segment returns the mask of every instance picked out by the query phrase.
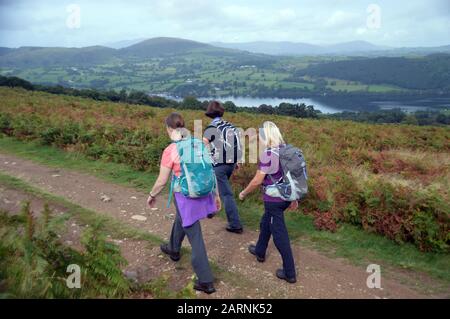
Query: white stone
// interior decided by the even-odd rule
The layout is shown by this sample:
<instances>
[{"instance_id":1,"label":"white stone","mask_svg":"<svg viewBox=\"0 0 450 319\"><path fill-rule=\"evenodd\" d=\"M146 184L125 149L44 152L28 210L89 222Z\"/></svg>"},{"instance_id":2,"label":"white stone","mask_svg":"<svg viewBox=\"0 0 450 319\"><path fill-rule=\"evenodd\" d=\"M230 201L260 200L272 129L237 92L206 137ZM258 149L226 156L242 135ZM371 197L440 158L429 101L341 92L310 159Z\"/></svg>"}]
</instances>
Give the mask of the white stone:
<instances>
[{"instance_id":1,"label":"white stone","mask_svg":"<svg viewBox=\"0 0 450 319\"><path fill-rule=\"evenodd\" d=\"M140 215L133 215L131 218L135 220L142 221L146 221L147 219L147 217Z\"/></svg>"},{"instance_id":2,"label":"white stone","mask_svg":"<svg viewBox=\"0 0 450 319\"><path fill-rule=\"evenodd\" d=\"M105 195L102 195L100 199L104 202L111 202L112 200L111 198Z\"/></svg>"}]
</instances>

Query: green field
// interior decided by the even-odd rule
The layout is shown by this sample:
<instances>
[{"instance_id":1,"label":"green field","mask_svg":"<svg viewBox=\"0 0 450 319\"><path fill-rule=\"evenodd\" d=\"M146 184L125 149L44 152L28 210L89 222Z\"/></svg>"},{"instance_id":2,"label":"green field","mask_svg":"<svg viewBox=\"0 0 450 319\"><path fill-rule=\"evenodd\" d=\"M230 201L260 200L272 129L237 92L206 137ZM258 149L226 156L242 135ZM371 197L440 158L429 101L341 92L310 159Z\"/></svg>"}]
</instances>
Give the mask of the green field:
<instances>
[{"instance_id":1,"label":"green field","mask_svg":"<svg viewBox=\"0 0 450 319\"><path fill-rule=\"evenodd\" d=\"M301 81L291 79L293 73L297 70L304 69L312 63L332 61L329 57L280 57L275 60L269 59L260 65L246 64L230 57L209 55L201 52L191 52L184 55L167 58L149 58L145 61L108 63L92 66L33 68L6 68L0 69L0 74L9 76L14 75L34 83L51 84L57 84L77 88L91 88L120 90L124 88L128 90L138 90L155 93L180 94L188 93L192 91L205 96L256 95L269 89L274 91L281 90L297 90L301 92L315 92L317 78L304 77ZM369 85L336 79L324 79L327 83L326 87L334 91L353 92L378 92L382 93L406 91L400 88L386 85Z\"/></svg>"}]
</instances>

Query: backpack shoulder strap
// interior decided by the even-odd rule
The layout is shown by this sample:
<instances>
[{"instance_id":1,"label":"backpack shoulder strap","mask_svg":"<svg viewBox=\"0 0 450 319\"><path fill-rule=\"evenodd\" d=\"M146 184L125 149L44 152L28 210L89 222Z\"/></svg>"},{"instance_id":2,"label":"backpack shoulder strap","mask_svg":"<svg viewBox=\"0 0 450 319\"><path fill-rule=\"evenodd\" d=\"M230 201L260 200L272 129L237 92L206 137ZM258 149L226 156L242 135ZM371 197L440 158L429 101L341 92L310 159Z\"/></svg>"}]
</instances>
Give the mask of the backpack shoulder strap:
<instances>
[{"instance_id":1,"label":"backpack shoulder strap","mask_svg":"<svg viewBox=\"0 0 450 319\"><path fill-rule=\"evenodd\" d=\"M172 172L172 174L170 188L169 193L167 205L167 209L168 208L170 207L171 199L173 195L173 189L176 177Z\"/></svg>"},{"instance_id":2,"label":"backpack shoulder strap","mask_svg":"<svg viewBox=\"0 0 450 319\"><path fill-rule=\"evenodd\" d=\"M169 194L168 198L167 207L168 209L170 206L171 200L173 195L173 191L174 185L176 178L177 178L173 172L171 174L171 180ZM170 144L172 144L176 145L177 150L177 153L179 149L177 146L182 140L177 140L179 141L174 141ZM180 157L180 162L181 160L181 155Z\"/></svg>"},{"instance_id":3,"label":"backpack shoulder strap","mask_svg":"<svg viewBox=\"0 0 450 319\"><path fill-rule=\"evenodd\" d=\"M274 154L279 157L279 148L271 148L269 147L264 150L265 153L270 152L270 154ZM283 176L277 181L273 178L272 174L266 174L270 179L272 181L273 185L277 185L283 178Z\"/></svg>"}]
</instances>

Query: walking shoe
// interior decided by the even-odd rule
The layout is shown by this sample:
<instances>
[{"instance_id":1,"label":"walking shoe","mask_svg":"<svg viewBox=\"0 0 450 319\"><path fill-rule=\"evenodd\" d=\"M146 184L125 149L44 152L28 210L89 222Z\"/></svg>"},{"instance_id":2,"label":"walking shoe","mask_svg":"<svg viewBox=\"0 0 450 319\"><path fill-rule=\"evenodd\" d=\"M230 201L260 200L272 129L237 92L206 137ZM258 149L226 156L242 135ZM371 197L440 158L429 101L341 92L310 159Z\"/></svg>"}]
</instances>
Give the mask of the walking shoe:
<instances>
[{"instance_id":1,"label":"walking shoe","mask_svg":"<svg viewBox=\"0 0 450 319\"><path fill-rule=\"evenodd\" d=\"M196 280L193 287L195 290L204 292L208 294L212 294L212 293L216 292L216 290L212 282L208 283L201 283L197 280Z\"/></svg>"},{"instance_id":2,"label":"walking shoe","mask_svg":"<svg viewBox=\"0 0 450 319\"><path fill-rule=\"evenodd\" d=\"M265 257L261 257L256 254L256 246L254 245L249 245L248 250L252 255L256 256L257 261L262 263L263 262L265 261Z\"/></svg>"},{"instance_id":3,"label":"walking shoe","mask_svg":"<svg viewBox=\"0 0 450 319\"><path fill-rule=\"evenodd\" d=\"M296 279L295 277L291 278L286 277L285 273L283 269L278 269L276 272L276 276L280 279L287 281L289 283L296 283Z\"/></svg>"},{"instance_id":4,"label":"walking shoe","mask_svg":"<svg viewBox=\"0 0 450 319\"><path fill-rule=\"evenodd\" d=\"M160 247L161 251L169 256L171 260L175 261L175 262L180 260L180 253L178 252L174 252L169 248L168 244L161 244Z\"/></svg>"},{"instance_id":5,"label":"walking shoe","mask_svg":"<svg viewBox=\"0 0 450 319\"><path fill-rule=\"evenodd\" d=\"M242 227L240 228L234 228L227 226L226 229L227 231L232 233L241 234L243 233L243 229Z\"/></svg>"}]
</instances>

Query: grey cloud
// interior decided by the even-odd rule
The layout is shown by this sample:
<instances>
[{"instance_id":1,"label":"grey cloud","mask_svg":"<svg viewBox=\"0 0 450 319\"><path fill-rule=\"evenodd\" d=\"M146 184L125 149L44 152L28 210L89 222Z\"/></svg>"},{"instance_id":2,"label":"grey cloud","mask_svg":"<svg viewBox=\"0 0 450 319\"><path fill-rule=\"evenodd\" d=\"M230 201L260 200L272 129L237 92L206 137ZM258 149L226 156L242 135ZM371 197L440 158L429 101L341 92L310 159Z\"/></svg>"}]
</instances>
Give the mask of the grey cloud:
<instances>
[{"instance_id":1,"label":"grey cloud","mask_svg":"<svg viewBox=\"0 0 450 319\"><path fill-rule=\"evenodd\" d=\"M143 37L164 36L185 37L205 42L228 41L285 40L318 43L330 43L357 40L365 40L384 45L429 45L448 44L449 40L447 33L450 28L450 2L446 0L418 0L402 1L376 0L330 0L326 1L308 0L249 0L245 1L231 0L130 0L126 1L112 0L93 1L83 0L60 1L52 0L21 1L3 0L0 4L0 46L41 45L89 45ZM80 4L82 27L78 30L67 30L64 25L66 15L65 6L70 3ZM378 30L365 30L366 13L367 6L372 3L378 4L382 11L382 28Z\"/></svg>"}]
</instances>

